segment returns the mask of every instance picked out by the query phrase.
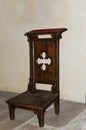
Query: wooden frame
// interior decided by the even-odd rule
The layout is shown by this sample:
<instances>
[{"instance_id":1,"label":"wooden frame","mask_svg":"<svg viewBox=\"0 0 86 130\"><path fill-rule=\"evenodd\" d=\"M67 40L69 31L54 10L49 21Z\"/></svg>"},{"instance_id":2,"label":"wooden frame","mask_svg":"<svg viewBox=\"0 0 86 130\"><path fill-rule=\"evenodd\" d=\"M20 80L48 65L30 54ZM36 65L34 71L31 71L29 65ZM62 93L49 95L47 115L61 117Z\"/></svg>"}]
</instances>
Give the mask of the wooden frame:
<instances>
[{"instance_id":1,"label":"wooden frame","mask_svg":"<svg viewBox=\"0 0 86 130\"><path fill-rule=\"evenodd\" d=\"M65 28L57 28L53 29L47 29L33 30L24 34L27 36L29 44L30 52L30 77L27 91L16 96L16 97L9 99L9 100L5 102L8 103L10 116L10 119L13 120L15 119L15 110L16 108L20 108L30 110L37 114L38 119L39 123L39 126L42 127L44 126L44 115L47 108L53 103L54 103L55 114L58 114L59 112L59 100L60 96L59 87L59 41L62 37L62 33L68 29ZM49 84L53 87L51 87L51 91L45 90L41 90L36 88L36 83L47 84L45 85ZM40 35L44 36L44 38L39 38L39 34ZM48 39L47 37L45 38L45 35L49 35Z\"/></svg>"}]
</instances>

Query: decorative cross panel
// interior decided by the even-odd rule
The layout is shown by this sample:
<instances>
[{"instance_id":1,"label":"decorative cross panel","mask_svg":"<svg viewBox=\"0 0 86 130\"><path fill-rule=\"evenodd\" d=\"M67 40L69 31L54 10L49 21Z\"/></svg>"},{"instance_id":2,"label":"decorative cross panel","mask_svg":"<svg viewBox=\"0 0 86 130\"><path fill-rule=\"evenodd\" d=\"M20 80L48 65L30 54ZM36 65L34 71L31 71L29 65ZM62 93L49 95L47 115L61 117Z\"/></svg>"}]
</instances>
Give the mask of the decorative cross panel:
<instances>
[{"instance_id":1,"label":"decorative cross panel","mask_svg":"<svg viewBox=\"0 0 86 130\"><path fill-rule=\"evenodd\" d=\"M40 55L40 57L41 57L43 58L38 58L36 61L38 65L41 65L41 69L44 71L46 71L47 67L46 65L50 65L51 63L51 58L46 58L47 56L46 52L42 52Z\"/></svg>"}]
</instances>

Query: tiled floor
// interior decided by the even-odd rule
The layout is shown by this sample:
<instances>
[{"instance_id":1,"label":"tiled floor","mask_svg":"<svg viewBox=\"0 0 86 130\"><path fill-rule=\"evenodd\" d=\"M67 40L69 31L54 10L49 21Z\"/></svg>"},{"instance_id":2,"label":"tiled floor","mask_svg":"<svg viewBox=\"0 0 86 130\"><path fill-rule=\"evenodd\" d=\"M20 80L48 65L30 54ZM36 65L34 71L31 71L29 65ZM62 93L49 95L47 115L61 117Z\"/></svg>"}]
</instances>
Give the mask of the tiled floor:
<instances>
[{"instance_id":1,"label":"tiled floor","mask_svg":"<svg viewBox=\"0 0 86 130\"><path fill-rule=\"evenodd\" d=\"M20 109L16 109L16 119L13 121L12 122L9 118L9 113L7 104L4 102L8 99L15 96L16 94L17 93L6 92L0 91L0 130L86 130L86 109L84 104L77 103L63 100L61 100L60 105L60 113L59 115L55 115L54 112L53 105L49 107L49 108L45 114L45 126L42 128L41 129L38 125L38 121L36 116L33 112L26 110Z\"/></svg>"}]
</instances>

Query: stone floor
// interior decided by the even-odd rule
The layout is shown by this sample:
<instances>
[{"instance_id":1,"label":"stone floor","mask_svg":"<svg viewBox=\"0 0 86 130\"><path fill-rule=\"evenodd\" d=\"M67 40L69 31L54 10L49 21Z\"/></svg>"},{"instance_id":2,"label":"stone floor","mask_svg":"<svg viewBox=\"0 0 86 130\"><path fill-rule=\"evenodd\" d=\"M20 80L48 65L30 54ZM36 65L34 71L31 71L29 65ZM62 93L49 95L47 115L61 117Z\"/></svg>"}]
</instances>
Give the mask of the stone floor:
<instances>
[{"instance_id":1,"label":"stone floor","mask_svg":"<svg viewBox=\"0 0 86 130\"><path fill-rule=\"evenodd\" d=\"M41 129L38 125L38 121L36 116L33 112L26 110L20 109L16 109L16 119L13 121L9 119L9 113L7 104L4 102L8 99L17 95L16 93L6 92L0 91L0 130L86 130L86 105L78 103L68 101L64 100L61 100L60 103L60 113L59 115L55 115L54 112L53 105L51 105L45 114L45 126L42 128Z\"/></svg>"}]
</instances>

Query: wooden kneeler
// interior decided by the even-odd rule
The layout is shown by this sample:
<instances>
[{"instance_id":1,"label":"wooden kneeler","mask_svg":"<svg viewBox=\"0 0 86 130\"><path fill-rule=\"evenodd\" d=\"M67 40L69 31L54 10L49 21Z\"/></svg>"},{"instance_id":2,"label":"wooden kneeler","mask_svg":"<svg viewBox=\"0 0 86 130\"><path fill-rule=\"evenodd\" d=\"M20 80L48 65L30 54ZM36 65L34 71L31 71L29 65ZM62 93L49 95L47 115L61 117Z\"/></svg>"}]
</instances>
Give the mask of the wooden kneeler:
<instances>
[{"instance_id":1,"label":"wooden kneeler","mask_svg":"<svg viewBox=\"0 0 86 130\"><path fill-rule=\"evenodd\" d=\"M13 120L15 119L15 110L16 108L20 108L30 110L37 114L38 119L39 123L39 126L42 127L44 126L44 115L47 108L53 103L54 103L55 114L58 114L59 112L59 100L60 96L59 87L59 41L62 37L62 33L68 29L65 28L56 28L52 29L47 29L33 30L24 34L27 36L29 44L30 58L30 75L28 87L27 91L24 92L8 100L8 101L5 102L8 103L9 109L10 119ZM51 85L51 91L44 89L43 90L39 89L36 88L37 84L45 84L45 89L46 87L47 85Z\"/></svg>"}]
</instances>

